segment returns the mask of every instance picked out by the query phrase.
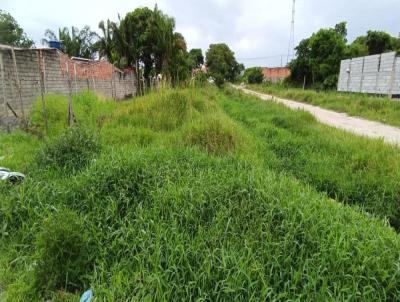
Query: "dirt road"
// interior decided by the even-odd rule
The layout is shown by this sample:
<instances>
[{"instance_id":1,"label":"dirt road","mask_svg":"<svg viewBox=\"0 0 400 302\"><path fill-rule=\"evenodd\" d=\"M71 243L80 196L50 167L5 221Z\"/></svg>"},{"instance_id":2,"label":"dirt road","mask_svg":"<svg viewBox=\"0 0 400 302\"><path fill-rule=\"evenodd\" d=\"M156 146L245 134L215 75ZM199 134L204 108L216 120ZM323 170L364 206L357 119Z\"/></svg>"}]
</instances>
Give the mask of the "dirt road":
<instances>
[{"instance_id":1,"label":"dirt road","mask_svg":"<svg viewBox=\"0 0 400 302\"><path fill-rule=\"evenodd\" d=\"M321 123L348 131L358 135L374 138L383 138L384 141L388 143L400 146L400 128L395 127L372 121L356 117L351 117L344 113L340 113L324 109L319 107L290 100L284 99L269 95L260 93L238 86L234 86L234 88L238 89L244 92L244 93L256 96L263 100L281 103L290 108L296 110L304 110L310 112Z\"/></svg>"}]
</instances>

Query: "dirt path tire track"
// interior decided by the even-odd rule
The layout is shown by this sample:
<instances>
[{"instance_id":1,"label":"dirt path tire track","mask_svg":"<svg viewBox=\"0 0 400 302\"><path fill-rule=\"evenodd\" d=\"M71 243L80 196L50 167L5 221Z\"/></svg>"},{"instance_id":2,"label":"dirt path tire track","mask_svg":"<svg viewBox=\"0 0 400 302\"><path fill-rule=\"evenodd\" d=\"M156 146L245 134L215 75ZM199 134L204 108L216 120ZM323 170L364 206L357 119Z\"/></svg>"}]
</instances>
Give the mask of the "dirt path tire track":
<instances>
[{"instance_id":1,"label":"dirt path tire track","mask_svg":"<svg viewBox=\"0 0 400 302\"><path fill-rule=\"evenodd\" d=\"M351 117L346 114L320 108L320 107L281 98L270 95L257 92L241 87L232 85L233 87L247 94L256 96L265 101L271 101L282 104L294 110L302 110L310 112L319 122L331 126L350 132L357 135L364 136L377 139L381 138L387 143L394 145L400 146L400 128L395 127L357 117Z\"/></svg>"}]
</instances>

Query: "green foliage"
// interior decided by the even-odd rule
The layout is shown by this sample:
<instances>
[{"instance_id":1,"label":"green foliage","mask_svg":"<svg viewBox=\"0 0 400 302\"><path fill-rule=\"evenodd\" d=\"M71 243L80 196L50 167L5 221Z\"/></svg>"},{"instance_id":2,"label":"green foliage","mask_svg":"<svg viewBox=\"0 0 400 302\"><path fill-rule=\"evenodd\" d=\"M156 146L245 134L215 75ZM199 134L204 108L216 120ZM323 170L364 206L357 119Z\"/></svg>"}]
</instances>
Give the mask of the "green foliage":
<instances>
[{"instance_id":1,"label":"green foliage","mask_svg":"<svg viewBox=\"0 0 400 302\"><path fill-rule=\"evenodd\" d=\"M7 301L70 301L78 299L76 292L90 287L94 290L96 301L122 301L143 300L166 301L199 300L206 301L302 300L306 301L347 300L399 300L399 278L400 236L381 219L398 200L396 182L399 162L397 149L319 125L306 113L294 112L275 104L264 103L231 90L222 91L208 85L201 88L164 90L150 93L131 102L107 103L82 95L73 101L78 121L95 129L99 133L101 149L95 160L72 175L57 169L45 169L32 163L26 181L19 186L0 186L0 284ZM37 153L37 147L28 136L16 135L8 137L0 135L0 150L4 142L15 150L15 168L24 161L24 153ZM53 109L62 113L66 103L61 99L49 109L49 128L65 124L65 114L53 114ZM369 211L376 204L376 216L336 201L359 205L364 202ZM64 135L57 131L49 131L50 138L55 140Z\"/></svg>"},{"instance_id":2,"label":"green foliage","mask_svg":"<svg viewBox=\"0 0 400 302\"><path fill-rule=\"evenodd\" d=\"M189 55L190 65L191 69L198 68L200 68L204 63L204 57L201 49L192 49L189 51Z\"/></svg>"},{"instance_id":3,"label":"green foliage","mask_svg":"<svg viewBox=\"0 0 400 302\"><path fill-rule=\"evenodd\" d=\"M228 121L222 120L220 116L213 116L215 117L208 118L201 121L195 126L190 128L187 139L189 144L197 146L211 154L225 154L234 151L239 142L238 141L237 133L238 133L233 125Z\"/></svg>"},{"instance_id":4,"label":"green foliage","mask_svg":"<svg viewBox=\"0 0 400 302\"><path fill-rule=\"evenodd\" d=\"M262 83L264 78L262 70L260 67L253 67L245 70L244 77L249 84L258 84Z\"/></svg>"},{"instance_id":5,"label":"green foliage","mask_svg":"<svg viewBox=\"0 0 400 302\"><path fill-rule=\"evenodd\" d=\"M327 92L318 91L307 89L305 90L277 85L267 84L265 85L256 85L250 86L250 88L258 91L298 101L303 102L340 112L344 112L352 116L360 116L368 119L377 121L395 126L400 126L400 103L385 97L379 97L362 94L353 94L340 93L331 91Z\"/></svg>"},{"instance_id":6,"label":"green foliage","mask_svg":"<svg viewBox=\"0 0 400 302\"><path fill-rule=\"evenodd\" d=\"M235 59L234 54L226 44L223 43L219 44L211 44L206 54L206 63L208 70L209 74L215 79L215 83L220 86L226 81L234 81L240 72L240 66Z\"/></svg>"},{"instance_id":7,"label":"green foliage","mask_svg":"<svg viewBox=\"0 0 400 302\"><path fill-rule=\"evenodd\" d=\"M87 26L80 30L76 27L72 26L71 31L66 27L59 28L57 36L53 30L47 29L45 33L45 38L42 40L45 44L52 40L61 41L64 52L71 56L93 59L97 50L97 43L98 35Z\"/></svg>"},{"instance_id":8,"label":"green foliage","mask_svg":"<svg viewBox=\"0 0 400 302\"><path fill-rule=\"evenodd\" d=\"M146 81L148 87L150 84L150 77L158 74L162 74L168 78L174 83L178 83L187 79L190 75L188 54L184 37L175 31L175 20L171 17L165 14L155 6L153 11L148 8L138 8L131 12L127 13L125 17L121 19L120 24L112 23L112 34L114 43L108 43L113 45L114 49L111 53L115 52L118 59L118 65L134 67L138 69L141 64L143 67L142 74ZM102 43L103 52L108 51L106 47L107 43ZM106 40L108 34L103 33L102 40ZM139 81L137 86L141 87Z\"/></svg>"},{"instance_id":9,"label":"green foliage","mask_svg":"<svg viewBox=\"0 0 400 302\"><path fill-rule=\"evenodd\" d=\"M99 151L100 147L96 138L91 131L78 126L74 126L66 131L57 138L46 145L38 155L37 160L38 165L44 167L56 167L66 169L79 170L90 162Z\"/></svg>"},{"instance_id":10,"label":"green foliage","mask_svg":"<svg viewBox=\"0 0 400 302\"><path fill-rule=\"evenodd\" d=\"M368 48L369 52L370 55L379 54L390 51L393 51L399 48L400 48L399 39L393 37L389 34L385 32L381 31L371 31L371 30L367 32L366 40L365 43Z\"/></svg>"},{"instance_id":11,"label":"green foliage","mask_svg":"<svg viewBox=\"0 0 400 302\"><path fill-rule=\"evenodd\" d=\"M400 51L400 39L392 36L386 32L369 30L366 36L359 36L351 43L347 45L347 30L345 22L341 22L333 28L320 30L307 39L302 40L296 48L297 57L288 64L291 69L290 81L298 86L302 85L305 79L306 86L324 90L336 88L340 66L340 61L344 59L377 54L392 51Z\"/></svg>"},{"instance_id":12,"label":"green foliage","mask_svg":"<svg viewBox=\"0 0 400 302\"><path fill-rule=\"evenodd\" d=\"M199 86L204 86L206 85L208 80L207 75L205 72L197 72L194 77L195 84Z\"/></svg>"},{"instance_id":13,"label":"green foliage","mask_svg":"<svg viewBox=\"0 0 400 302\"><path fill-rule=\"evenodd\" d=\"M323 89L332 89L336 87L337 83L337 77L340 67L340 61L345 57L346 45L346 34L347 32L345 23L340 23L335 26L335 28L326 29L322 29L315 33L309 38L302 40L296 48L297 57L290 62L289 66L291 69L291 80L296 83L303 83L304 78L307 86L319 87Z\"/></svg>"},{"instance_id":14,"label":"green foliage","mask_svg":"<svg viewBox=\"0 0 400 302\"><path fill-rule=\"evenodd\" d=\"M268 168L279 171L286 171L335 199L346 203L358 205L371 213L388 219L393 227L400 231L400 213L399 209L400 191L396 181L400 176L400 163L397 154L399 148L387 145L378 140L367 140L320 124L308 113L289 111L281 105L260 103L258 99L243 96L239 94L225 101L224 105L231 118L239 121L263 141L260 151L260 156L264 157Z\"/></svg>"},{"instance_id":15,"label":"green foliage","mask_svg":"<svg viewBox=\"0 0 400 302\"><path fill-rule=\"evenodd\" d=\"M15 47L28 48L32 47L35 43L30 39L29 39L17 22L10 14L0 9L0 44L5 44L10 45Z\"/></svg>"},{"instance_id":16,"label":"green foliage","mask_svg":"<svg viewBox=\"0 0 400 302\"><path fill-rule=\"evenodd\" d=\"M99 52L100 58L107 58L110 63L117 63L119 59L120 59L118 55L115 51L115 45L116 41L115 41L113 29L116 28L116 24L108 19L106 23L101 20L98 26L102 34L99 38L97 42L95 47Z\"/></svg>"},{"instance_id":17,"label":"green foliage","mask_svg":"<svg viewBox=\"0 0 400 302\"><path fill-rule=\"evenodd\" d=\"M35 279L35 287L42 292L61 290L69 291L73 292L77 290L81 291L85 289L84 285L87 284L87 274L92 268L89 253L89 247L88 236L80 217L72 211L61 209L43 221L43 225L37 236L35 245L36 249L35 258L37 262L34 273Z\"/></svg>"}]
</instances>

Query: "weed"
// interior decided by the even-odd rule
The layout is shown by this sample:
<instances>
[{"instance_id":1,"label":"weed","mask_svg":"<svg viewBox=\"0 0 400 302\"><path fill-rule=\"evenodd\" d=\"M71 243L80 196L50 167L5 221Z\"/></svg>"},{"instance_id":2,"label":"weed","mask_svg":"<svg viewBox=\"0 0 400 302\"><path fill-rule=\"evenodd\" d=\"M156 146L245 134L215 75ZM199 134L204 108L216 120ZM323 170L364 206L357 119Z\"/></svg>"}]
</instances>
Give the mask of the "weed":
<instances>
[{"instance_id":1,"label":"weed","mask_svg":"<svg viewBox=\"0 0 400 302\"><path fill-rule=\"evenodd\" d=\"M88 237L80 217L72 211L60 209L45 220L36 240L36 250L35 259L37 263L34 272L36 288L44 292L58 290L64 290L73 292L77 290L82 291L86 281L87 272L91 267L90 262L88 242Z\"/></svg>"},{"instance_id":2,"label":"weed","mask_svg":"<svg viewBox=\"0 0 400 302\"><path fill-rule=\"evenodd\" d=\"M90 161L99 151L100 147L96 138L91 131L77 126L75 126L67 130L57 138L46 145L40 153L38 154L37 159L38 164L43 167L56 167L66 169L78 170L87 165Z\"/></svg>"},{"instance_id":3,"label":"weed","mask_svg":"<svg viewBox=\"0 0 400 302\"><path fill-rule=\"evenodd\" d=\"M400 126L400 103L394 100L391 100L385 97L371 96L371 95L355 93L343 93L330 91L326 92L319 92L312 90L305 90L293 88L288 88L280 85L266 84L259 85L250 85L249 87L257 91L266 93L293 100L307 103L340 112L346 113L352 116L358 116L396 126Z\"/></svg>"},{"instance_id":4,"label":"weed","mask_svg":"<svg viewBox=\"0 0 400 302\"><path fill-rule=\"evenodd\" d=\"M98 301L269 301L303 300L307 301L346 300L361 301L400 300L400 236L381 218L390 217L392 224L397 217L399 195L396 183L399 169L398 150L382 143L357 137L320 125L309 114L291 111L277 104L264 103L228 89L228 94L206 86L202 88L163 90L123 103L107 103L89 95L74 98L74 106L79 125L89 127L87 137L79 128L65 132L65 102L54 102L54 110L62 109L57 117L49 106L50 124L45 139L50 141L43 165L35 165L35 156L24 157L25 153L34 154L44 143L29 135L18 132L10 136L0 135L0 149L13 151L14 156L5 160L16 168L26 165L31 167L27 179L19 186L0 186L0 287L4 289L7 301L73 301L90 285ZM75 173L67 175L63 169L46 169L72 165ZM98 143L93 139L92 132L98 133ZM95 154L97 160L87 164Z\"/></svg>"}]
</instances>

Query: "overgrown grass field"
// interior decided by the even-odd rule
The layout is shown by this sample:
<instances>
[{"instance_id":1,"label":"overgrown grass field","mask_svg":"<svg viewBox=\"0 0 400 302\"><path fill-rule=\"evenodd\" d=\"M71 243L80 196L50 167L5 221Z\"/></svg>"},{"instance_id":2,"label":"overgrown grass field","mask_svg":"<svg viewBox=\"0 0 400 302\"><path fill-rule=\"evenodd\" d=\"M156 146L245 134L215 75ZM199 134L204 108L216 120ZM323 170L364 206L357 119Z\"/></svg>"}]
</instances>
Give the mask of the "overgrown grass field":
<instances>
[{"instance_id":1,"label":"overgrown grass field","mask_svg":"<svg viewBox=\"0 0 400 302\"><path fill-rule=\"evenodd\" d=\"M330 91L324 91L318 92L314 90L304 90L297 88L289 88L281 85L265 84L258 84L256 85L249 85L249 88L260 92L269 94L322 107L328 109L340 112L346 113L352 116L357 116L395 126L400 126L400 103L399 99L390 99L386 97L380 97L356 93L342 93Z\"/></svg>"},{"instance_id":2,"label":"overgrown grass field","mask_svg":"<svg viewBox=\"0 0 400 302\"><path fill-rule=\"evenodd\" d=\"M275 104L267 104L230 90L219 91L211 87L159 91L129 102L117 103L100 99L92 94L84 93L74 97L74 108L78 124L66 130L67 100L59 96L48 96L49 132L44 132L39 103L32 111L31 122L35 135L18 131L12 134L0 134L0 165L27 173L27 179L18 186L0 184L0 300L13 301L77 301L84 289L93 288L97 301L338 301L398 300L400 296L400 237L386 222L386 216L396 228L398 214L396 181L399 159L395 148L319 125L308 114L292 111Z\"/></svg>"}]
</instances>

